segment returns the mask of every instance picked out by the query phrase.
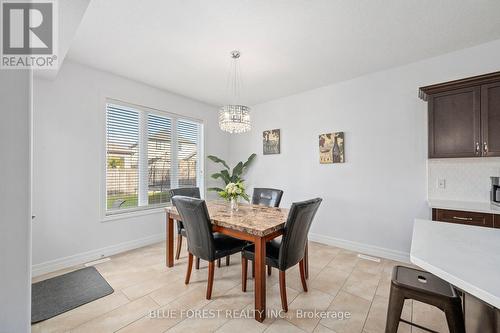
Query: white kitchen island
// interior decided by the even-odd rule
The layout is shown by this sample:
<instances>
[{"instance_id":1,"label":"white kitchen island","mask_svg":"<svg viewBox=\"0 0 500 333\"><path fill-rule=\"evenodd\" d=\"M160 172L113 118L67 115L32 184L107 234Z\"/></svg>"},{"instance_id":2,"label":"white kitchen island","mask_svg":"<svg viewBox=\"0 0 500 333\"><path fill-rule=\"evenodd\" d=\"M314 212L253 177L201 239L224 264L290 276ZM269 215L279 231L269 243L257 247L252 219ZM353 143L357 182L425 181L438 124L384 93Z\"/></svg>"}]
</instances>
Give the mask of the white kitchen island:
<instances>
[{"instance_id":1,"label":"white kitchen island","mask_svg":"<svg viewBox=\"0 0 500 333\"><path fill-rule=\"evenodd\" d=\"M465 293L465 309L467 332L498 332L499 325L500 293L500 229L473 226L416 219L414 224L410 257L412 263L452 284Z\"/></svg>"}]
</instances>

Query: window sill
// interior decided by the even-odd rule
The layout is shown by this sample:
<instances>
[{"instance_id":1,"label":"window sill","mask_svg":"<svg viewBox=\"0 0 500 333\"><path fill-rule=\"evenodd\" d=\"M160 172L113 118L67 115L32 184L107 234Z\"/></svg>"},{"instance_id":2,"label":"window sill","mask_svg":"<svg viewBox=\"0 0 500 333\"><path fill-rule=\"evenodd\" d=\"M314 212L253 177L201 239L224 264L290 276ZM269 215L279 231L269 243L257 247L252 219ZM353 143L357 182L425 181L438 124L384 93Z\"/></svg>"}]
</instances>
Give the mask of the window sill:
<instances>
[{"instance_id":1,"label":"window sill","mask_svg":"<svg viewBox=\"0 0 500 333\"><path fill-rule=\"evenodd\" d=\"M108 222L118 220L133 218L149 215L156 214L164 213L165 212L165 208L171 206L169 205L161 207L139 210L138 210L127 212L117 213L113 214L105 215L101 218L101 222Z\"/></svg>"}]
</instances>

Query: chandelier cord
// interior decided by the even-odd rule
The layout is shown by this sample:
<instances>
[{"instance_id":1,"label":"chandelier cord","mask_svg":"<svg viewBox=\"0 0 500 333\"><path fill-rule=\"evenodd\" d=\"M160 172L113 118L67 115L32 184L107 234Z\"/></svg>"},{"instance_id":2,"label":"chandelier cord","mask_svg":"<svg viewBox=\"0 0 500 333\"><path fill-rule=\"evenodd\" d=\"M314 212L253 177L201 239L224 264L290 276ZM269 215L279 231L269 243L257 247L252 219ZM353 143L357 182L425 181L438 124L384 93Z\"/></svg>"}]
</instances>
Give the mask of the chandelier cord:
<instances>
[{"instance_id":1,"label":"chandelier cord","mask_svg":"<svg viewBox=\"0 0 500 333\"><path fill-rule=\"evenodd\" d=\"M229 98L232 102L232 104L238 104L242 87L242 77L240 64L239 59L240 55L239 51L231 51L231 56L232 54L231 61L229 64L229 69L227 79L227 87L230 92Z\"/></svg>"}]
</instances>

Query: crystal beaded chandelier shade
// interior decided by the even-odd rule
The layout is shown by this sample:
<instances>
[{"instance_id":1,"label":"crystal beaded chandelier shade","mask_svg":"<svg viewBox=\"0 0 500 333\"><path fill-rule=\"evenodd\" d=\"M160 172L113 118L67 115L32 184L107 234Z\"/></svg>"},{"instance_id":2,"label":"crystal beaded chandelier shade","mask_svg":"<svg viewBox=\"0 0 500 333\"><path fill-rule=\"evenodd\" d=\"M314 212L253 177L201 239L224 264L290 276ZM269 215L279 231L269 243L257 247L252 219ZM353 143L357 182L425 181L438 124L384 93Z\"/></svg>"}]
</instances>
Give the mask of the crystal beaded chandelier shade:
<instances>
[{"instance_id":1,"label":"crystal beaded chandelier shade","mask_svg":"<svg viewBox=\"0 0 500 333\"><path fill-rule=\"evenodd\" d=\"M251 127L250 116L250 107L238 104L239 93L241 86L241 76L239 66L239 60L241 53L236 50L231 52L231 57L233 61L232 72L228 81L232 87L233 104L230 104L222 106L219 111L219 125L222 130L231 133L241 133L250 131Z\"/></svg>"}]
</instances>

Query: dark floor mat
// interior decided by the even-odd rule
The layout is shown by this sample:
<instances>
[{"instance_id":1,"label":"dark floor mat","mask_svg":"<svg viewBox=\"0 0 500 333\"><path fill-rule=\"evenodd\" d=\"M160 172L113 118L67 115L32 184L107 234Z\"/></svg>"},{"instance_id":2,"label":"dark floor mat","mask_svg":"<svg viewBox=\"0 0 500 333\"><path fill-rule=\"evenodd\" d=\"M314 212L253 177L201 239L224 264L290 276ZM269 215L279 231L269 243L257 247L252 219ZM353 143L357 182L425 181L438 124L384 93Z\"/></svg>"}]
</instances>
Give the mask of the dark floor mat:
<instances>
[{"instance_id":1,"label":"dark floor mat","mask_svg":"<svg viewBox=\"0 0 500 333\"><path fill-rule=\"evenodd\" d=\"M94 267L87 267L69 273L32 284L32 309L31 320L32 324L45 320L95 300L110 294L114 292L114 290Z\"/></svg>"}]
</instances>

